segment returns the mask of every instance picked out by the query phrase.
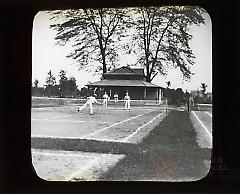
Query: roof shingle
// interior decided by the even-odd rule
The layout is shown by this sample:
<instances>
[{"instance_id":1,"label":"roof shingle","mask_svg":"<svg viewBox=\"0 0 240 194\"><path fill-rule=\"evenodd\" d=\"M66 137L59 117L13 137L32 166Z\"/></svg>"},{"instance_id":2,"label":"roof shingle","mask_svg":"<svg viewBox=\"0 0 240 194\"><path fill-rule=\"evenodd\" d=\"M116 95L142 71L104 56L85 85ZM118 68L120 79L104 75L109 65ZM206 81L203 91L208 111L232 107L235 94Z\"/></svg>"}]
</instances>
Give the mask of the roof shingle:
<instances>
[{"instance_id":1,"label":"roof shingle","mask_svg":"<svg viewBox=\"0 0 240 194\"><path fill-rule=\"evenodd\" d=\"M89 84L87 85L92 86L111 86L128 87L149 87L162 88L162 87L145 81L141 80L111 80L103 79L103 80Z\"/></svg>"},{"instance_id":2,"label":"roof shingle","mask_svg":"<svg viewBox=\"0 0 240 194\"><path fill-rule=\"evenodd\" d=\"M143 75L144 77L144 70L141 68L136 68L124 67L123 65L123 67L115 69L113 69L113 70L106 73L104 74L130 74L139 75Z\"/></svg>"}]
</instances>

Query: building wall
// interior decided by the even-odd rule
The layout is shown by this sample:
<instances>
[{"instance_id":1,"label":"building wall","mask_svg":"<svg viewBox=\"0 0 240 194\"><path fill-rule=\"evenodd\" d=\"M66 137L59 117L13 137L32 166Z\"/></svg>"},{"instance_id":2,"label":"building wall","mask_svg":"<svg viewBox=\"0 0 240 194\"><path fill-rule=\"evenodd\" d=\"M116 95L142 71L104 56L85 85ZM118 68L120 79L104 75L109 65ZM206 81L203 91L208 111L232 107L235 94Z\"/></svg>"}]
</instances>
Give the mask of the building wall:
<instances>
[{"instance_id":1,"label":"building wall","mask_svg":"<svg viewBox=\"0 0 240 194\"><path fill-rule=\"evenodd\" d=\"M109 95L112 100L115 93L117 93L119 97L119 99L123 99L127 91L128 91L130 98L134 100L142 100L146 99L150 100L155 100L159 98L158 88L147 88L146 93L146 98L144 96L144 87L102 87L102 90L97 90L102 92L98 94L101 99L105 91ZM111 97L110 95L111 93Z\"/></svg>"},{"instance_id":2,"label":"building wall","mask_svg":"<svg viewBox=\"0 0 240 194\"><path fill-rule=\"evenodd\" d=\"M147 99L151 100L155 100L158 99L158 88L147 88Z\"/></svg>"},{"instance_id":3,"label":"building wall","mask_svg":"<svg viewBox=\"0 0 240 194\"><path fill-rule=\"evenodd\" d=\"M131 99L144 99L143 96L144 96L144 92L143 88L139 87L104 87L104 92L106 91L108 95L109 95L112 100L115 93L117 93L119 97L119 99L124 99L124 98L126 94L127 91ZM110 95L111 92L111 97Z\"/></svg>"},{"instance_id":4,"label":"building wall","mask_svg":"<svg viewBox=\"0 0 240 194\"><path fill-rule=\"evenodd\" d=\"M130 87L129 90L129 96L132 98L130 99L143 100L144 98L144 88L140 87Z\"/></svg>"}]
</instances>

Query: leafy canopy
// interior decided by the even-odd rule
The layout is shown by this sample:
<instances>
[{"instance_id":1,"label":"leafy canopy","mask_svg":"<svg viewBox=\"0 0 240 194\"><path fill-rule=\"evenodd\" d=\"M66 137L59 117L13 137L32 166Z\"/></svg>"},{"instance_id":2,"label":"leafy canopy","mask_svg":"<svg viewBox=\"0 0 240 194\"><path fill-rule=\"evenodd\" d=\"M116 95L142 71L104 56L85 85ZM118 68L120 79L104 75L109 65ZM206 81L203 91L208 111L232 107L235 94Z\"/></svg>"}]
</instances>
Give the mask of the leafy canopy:
<instances>
[{"instance_id":1,"label":"leafy canopy","mask_svg":"<svg viewBox=\"0 0 240 194\"><path fill-rule=\"evenodd\" d=\"M79 68L84 68L89 67L89 62L97 61L103 64L95 68L96 72L97 71L103 70L103 73L114 66L118 56L117 52L118 46L116 42L120 41L121 37L124 37L126 29L124 23L124 19L128 18L124 9L115 9L104 8L100 9L92 9L70 10L58 11L50 12L58 23L50 26L53 29L57 30L57 35L55 38L58 44L63 45L72 40L74 51L67 56L76 60L79 64ZM58 22L62 20L62 22Z\"/></svg>"},{"instance_id":2,"label":"leafy canopy","mask_svg":"<svg viewBox=\"0 0 240 194\"><path fill-rule=\"evenodd\" d=\"M189 26L204 24L204 19L202 15L205 11L199 7L185 6L177 7L149 7L137 8L135 11L138 17L135 22L135 32L133 35L131 47L135 49L140 55L138 62L139 63L146 68L146 75L147 81L151 82L154 77L159 71L162 75L166 75L169 68L171 66L175 68L179 68L184 78L189 79L191 75L190 66L194 64L194 59L195 57L189 45L189 42L193 36L189 33Z\"/></svg>"},{"instance_id":3,"label":"leafy canopy","mask_svg":"<svg viewBox=\"0 0 240 194\"><path fill-rule=\"evenodd\" d=\"M139 64L145 68L146 81L151 82L157 74L166 75L170 67L177 68L181 71L184 79L190 79L192 74L190 67L194 64L195 57L189 45L192 36L189 32L190 25L196 25L205 24L203 14L205 11L201 7L187 6L171 6L166 7L143 7L123 9L112 9L108 8L55 11L50 12L57 23L50 26L57 31L56 39L58 44L63 45L71 41L73 45L73 51L68 56L77 61L80 69L84 68L92 71L91 62L99 62L103 65L93 65L96 72L106 72L117 65L118 53L123 38L128 37L131 41L127 42L124 47L127 53L131 54L135 53L138 57L136 64Z\"/></svg>"}]
</instances>

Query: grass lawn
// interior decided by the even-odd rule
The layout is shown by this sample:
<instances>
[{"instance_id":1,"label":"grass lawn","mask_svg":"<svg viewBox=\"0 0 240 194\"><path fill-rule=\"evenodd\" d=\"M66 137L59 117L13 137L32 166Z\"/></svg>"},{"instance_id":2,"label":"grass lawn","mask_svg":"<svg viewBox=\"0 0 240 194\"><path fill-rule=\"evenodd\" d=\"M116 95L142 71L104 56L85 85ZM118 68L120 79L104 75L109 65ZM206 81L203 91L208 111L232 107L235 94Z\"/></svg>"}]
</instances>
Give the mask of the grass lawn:
<instances>
[{"instance_id":1,"label":"grass lawn","mask_svg":"<svg viewBox=\"0 0 240 194\"><path fill-rule=\"evenodd\" d=\"M137 128L143 126L159 114L163 113L165 114L164 110L160 107L156 109L153 107L132 107L131 111L127 111L122 107L111 107L95 106L94 115L89 115L89 110L85 110L82 114L77 112L77 105L71 106L54 107L35 109L32 110L32 135L46 135L46 137L36 137L32 138L32 148L50 150L47 156L51 156L51 150L55 151L69 151L73 152L78 151L83 157L78 156L78 161L86 162L85 153L93 154L105 156L109 154L116 156L125 156L115 162L108 168L104 171L99 172L95 180L102 180L106 181L117 180L127 181L142 180L165 181L192 181L201 179L208 174L211 155L211 148L200 147L197 140L197 133L186 111L171 109L166 117L158 117L150 124L142 128L138 134L143 134L143 136L134 138L129 141L117 141L126 138ZM48 138L47 135L60 136L65 138ZM91 134L92 139L83 139L87 134ZM92 133L100 129L105 129L100 133ZM63 161L69 163L66 156ZM108 156L104 161L110 162ZM104 169L101 167L98 169L94 167L95 170ZM100 164L104 158L100 158ZM110 140L105 142L104 138ZM64 165L59 161L61 164L59 168ZM58 156L57 152L54 157ZM42 166L41 169L46 169Z\"/></svg>"},{"instance_id":2,"label":"grass lawn","mask_svg":"<svg viewBox=\"0 0 240 194\"><path fill-rule=\"evenodd\" d=\"M199 180L208 174L209 166L205 163L211 159L211 149L205 148L200 148L196 141L196 133L190 120L186 112L176 111L173 110L150 133L138 146L139 146L138 152L130 154L120 161L110 170L101 177L100 180L150 180L183 181Z\"/></svg>"}]
</instances>

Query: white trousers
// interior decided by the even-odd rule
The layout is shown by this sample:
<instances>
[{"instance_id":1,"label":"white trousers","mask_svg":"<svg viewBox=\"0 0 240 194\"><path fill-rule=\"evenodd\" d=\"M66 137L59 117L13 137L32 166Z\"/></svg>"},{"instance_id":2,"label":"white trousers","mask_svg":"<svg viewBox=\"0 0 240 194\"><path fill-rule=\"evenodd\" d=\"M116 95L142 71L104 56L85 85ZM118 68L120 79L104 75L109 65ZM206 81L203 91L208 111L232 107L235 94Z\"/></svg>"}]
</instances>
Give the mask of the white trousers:
<instances>
[{"instance_id":1,"label":"white trousers","mask_svg":"<svg viewBox=\"0 0 240 194\"><path fill-rule=\"evenodd\" d=\"M78 110L82 111L85 107L89 106L90 110L90 114L93 114L93 107L91 102L89 101L88 101Z\"/></svg>"},{"instance_id":2,"label":"white trousers","mask_svg":"<svg viewBox=\"0 0 240 194\"><path fill-rule=\"evenodd\" d=\"M108 104L107 99L103 99L103 106L106 106L107 108Z\"/></svg>"},{"instance_id":3,"label":"white trousers","mask_svg":"<svg viewBox=\"0 0 240 194\"><path fill-rule=\"evenodd\" d=\"M125 103L125 109L130 109L130 100L126 100Z\"/></svg>"}]
</instances>

